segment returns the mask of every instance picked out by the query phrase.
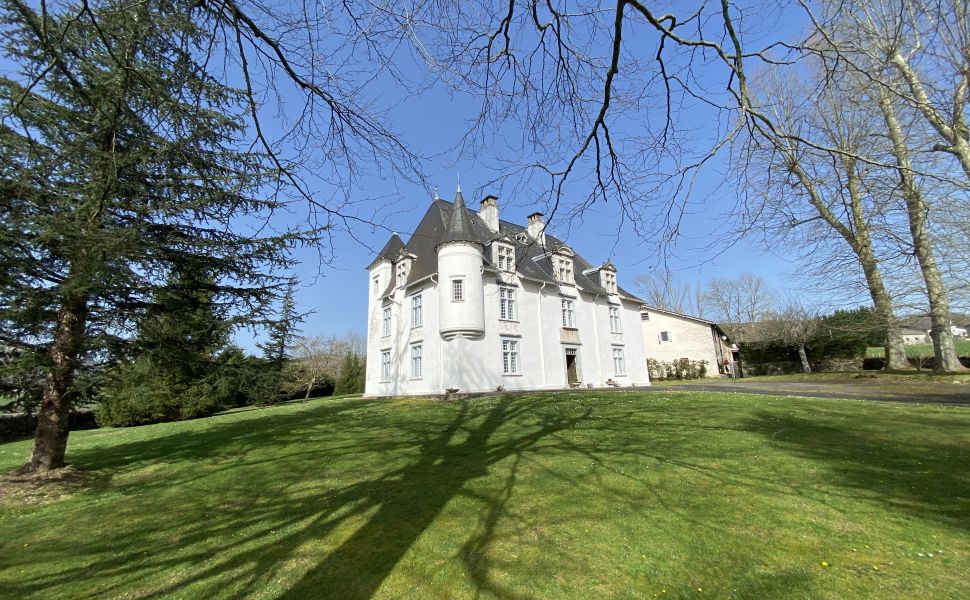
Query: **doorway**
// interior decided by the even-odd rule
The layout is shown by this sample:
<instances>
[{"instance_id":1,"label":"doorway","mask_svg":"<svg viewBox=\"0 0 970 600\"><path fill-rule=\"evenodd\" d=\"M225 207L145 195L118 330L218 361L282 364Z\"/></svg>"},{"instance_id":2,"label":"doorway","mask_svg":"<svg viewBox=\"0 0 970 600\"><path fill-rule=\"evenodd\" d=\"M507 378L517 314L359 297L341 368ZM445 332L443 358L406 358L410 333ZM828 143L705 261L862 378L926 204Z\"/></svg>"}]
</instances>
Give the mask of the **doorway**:
<instances>
[{"instance_id":1,"label":"doorway","mask_svg":"<svg viewBox=\"0 0 970 600\"><path fill-rule=\"evenodd\" d=\"M578 366L577 362L578 358L576 349L572 348L567 348L565 351L565 359L567 382L570 387L578 386L580 382L578 375Z\"/></svg>"}]
</instances>

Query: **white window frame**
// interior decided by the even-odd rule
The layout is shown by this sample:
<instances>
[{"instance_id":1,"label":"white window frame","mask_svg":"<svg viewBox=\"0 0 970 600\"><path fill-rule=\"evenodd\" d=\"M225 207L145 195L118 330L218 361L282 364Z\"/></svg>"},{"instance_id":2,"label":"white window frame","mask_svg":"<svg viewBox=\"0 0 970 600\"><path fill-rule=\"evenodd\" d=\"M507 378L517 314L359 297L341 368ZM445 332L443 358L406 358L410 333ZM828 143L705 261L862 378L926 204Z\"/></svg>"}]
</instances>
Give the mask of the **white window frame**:
<instances>
[{"instance_id":1,"label":"white window frame","mask_svg":"<svg viewBox=\"0 0 970 600\"><path fill-rule=\"evenodd\" d=\"M465 293L464 278L455 278L451 280L451 302L463 302L465 297Z\"/></svg>"},{"instance_id":2,"label":"white window frame","mask_svg":"<svg viewBox=\"0 0 970 600\"><path fill-rule=\"evenodd\" d=\"M423 301L422 294L420 292L411 296L411 314L412 328L421 327L423 324Z\"/></svg>"},{"instance_id":3,"label":"white window frame","mask_svg":"<svg viewBox=\"0 0 970 600\"><path fill-rule=\"evenodd\" d=\"M409 271L408 264L409 260L403 259L397 264L397 284L399 287L404 285L407 278Z\"/></svg>"},{"instance_id":4,"label":"white window frame","mask_svg":"<svg viewBox=\"0 0 970 600\"><path fill-rule=\"evenodd\" d=\"M673 341L672 332L668 330L663 330L659 332L658 337L660 343L669 343ZM663 339L666 337L668 339Z\"/></svg>"},{"instance_id":5,"label":"white window frame","mask_svg":"<svg viewBox=\"0 0 970 600\"><path fill-rule=\"evenodd\" d=\"M566 257L558 257L557 278L562 283L573 283L573 259Z\"/></svg>"},{"instance_id":6,"label":"white window frame","mask_svg":"<svg viewBox=\"0 0 970 600\"><path fill-rule=\"evenodd\" d=\"M515 251L514 247L504 244L496 244L496 262L497 268L501 271L514 272L515 268Z\"/></svg>"},{"instance_id":7,"label":"white window frame","mask_svg":"<svg viewBox=\"0 0 970 600\"><path fill-rule=\"evenodd\" d=\"M506 338L501 338L502 344L502 357L503 375L521 375L521 364L520 357L519 340L515 338Z\"/></svg>"},{"instance_id":8,"label":"white window frame","mask_svg":"<svg viewBox=\"0 0 970 600\"><path fill-rule=\"evenodd\" d=\"M386 337L391 335L391 307L387 306L382 309L382 336Z\"/></svg>"},{"instance_id":9,"label":"white window frame","mask_svg":"<svg viewBox=\"0 0 970 600\"><path fill-rule=\"evenodd\" d=\"M413 344L411 347L411 379L421 379L423 376L423 349L422 344Z\"/></svg>"},{"instance_id":10,"label":"white window frame","mask_svg":"<svg viewBox=\"0 0 970 600\"><path fill-rule=\"evenodd\" d=\"M624 347L619 346L615 346L612 348L612 352L614 371L614 375L619 376L626 376L626 370Z\"/></svg>"},{"instance_id":11,"label":"white window frame","mask_svg":"<svg viewBox=\"0 0 970 600\"><path fill-rule=\"evenodd\" d=\"M569 298L561 298L561 308L562 326L568 328L576 328L575 309L574 301Z\"/></svg>"},{"instance_id":12,"label":"white window frame","mask_svg":"<svg viewBox=\"0 0 970 600\"><path fill-rule=\"evenodd\" d=\"M603 274L604 283L604 287L609 294L618 294L617 282L615 273L608 271L604 271Z\"/></svg>"},{"instance_id":13,"label":"white window frame","mask_svg":"<svg viewBox=\"0 0 970 600\"><path fill-rule=\"evenodd\" d=\"M378 275L373 278L374 290L374 296L376 297L380 292L380 276Z\"/></svg>"},{"instance_id":14,"label":"white window frame","mask_svg":"<svg viewBox=\"0 0 970 600\"><path fill-rule=\"evenodd\" d=\"M621 323L619 307L611 304L608 308L609 314L610 333L621 333Z\"/></svg>"},{"instance_id":15,"label":"white window frame","mask_svg":"<svg viewBox=\"0 0 970 600\"><path fill-rule=\"evenodd\" d=\"M390 350L386 350L381 352L381 381L384 382L390 381L391 369L391 360L390 356L391 354Z\"/></svg>"},{"instance_id":16,"label":"white window frame","mask_svg":"<svg viewBox=\"0 0 970 600\"><path fill-rule=\"evenodd\" d=\"M515 287L499 286L500 306L500 320L509 321L517 321L516 308Z\"/></svg>"}]
</instances>

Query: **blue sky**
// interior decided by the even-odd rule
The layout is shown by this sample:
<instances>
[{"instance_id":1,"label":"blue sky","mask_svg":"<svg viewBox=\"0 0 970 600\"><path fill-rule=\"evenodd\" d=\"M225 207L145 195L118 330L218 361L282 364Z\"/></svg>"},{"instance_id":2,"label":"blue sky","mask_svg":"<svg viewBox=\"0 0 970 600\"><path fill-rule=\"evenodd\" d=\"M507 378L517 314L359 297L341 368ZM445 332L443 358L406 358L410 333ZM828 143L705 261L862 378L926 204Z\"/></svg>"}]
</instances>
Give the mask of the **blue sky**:
<instances>
[{"instance_id":1,"label":"blue sky","mask_svg":"<svg viewBox=\"0 0 970 600\"><path fill-rule=\"evenodd\" d=\"M427 178L420 183L393 177L390 169L371 166L355 173L351 184L335 190L323 175L308 174L308 187L314 195L324 199L344 195L353 200L352 208L367 219L377 213L380 226L357 223L349 232L335 231L323 262L314 248L297 251L298 307L307 314L303 334L324 336L366 330L367 266L393 230L406 239L427 208L435 185L444 199L452 200L459 178L467 202L473 209L487 192L500 196L500 218L524 225L528 213L545 208L536 201L541 190L536 185L491 187L486 184L501 173L505 159L516 150L517 122L505 123L475 147L459 151L458 144L470 121L478 112L481 100L473 95L455 93L430 73L413 50L403 46L394 56L400 73L410 78L411 88L386 75L375 77L362 91L377 110L384 112L384 121L413 150L427 158L422 166ZM789 261L763 252L757 241L724 238L726 215L736 203L737 191L726 173L726 151L700 171L674 252L662 261L655 239L640 237L619 218L615 201L598 204L585 212L581 221L567 221L561 213L550 224L550 231L568 242L593 264L610 259L616 264L621 284L633 290L636 276L668 267L681 281L733 277L745 271L756 273L778 288L793 288ZM797 34L801 17L771 0L750 3L750 42L756 46L769 39ZM683 141L686 154L704 152L717 129L717 115L698 102L687 102L675 116L681 130L696 132L696 138ZM282 131L288 114L302 109L300 95L282 90L282 107L270 101L263 111L270 133ZM656 43L640 23L632 22L623 40L627 59L653 55ZM691 63L698 82L713 89L723 88L723 67L696 63ZM635 109L630 120L613 123L617 130L652 126L659 113L656 107ZM565 191L565 201L579 201L591 185L587 171L579 171ZM238 330L235 340L248 351L255 352L260 332ZM289 214L278 215L277 224L282 225L305 221L305 208L296 203ZM623 74L617 80L617 97L635 97L637 82L624 79ZM12 65L0 57L0 71L10 72ZM722 235L711 248L712 231ZM313 152L312 146L292 152ZM360 58L352 52L350 61Z\"/></svg>"},{"instance_id":2,"label":"blue sky","mask_svg":"<svg viewBox=\"0 0 970 600\"><path fill-rule=\"evenodd\" d=\"M376 176L362 178L358 189L350 191L352 196L362 199L360 208L365 211L393 202L384 212L384 228L361 225L353 228L353 236L339 231L333 235L333 256L329 264L321 264L317 253L309 248L298 253L301 262L295 271L300 280L297 302L301 311L310 312L303 326L304 335L337 335L350 330L366 332L367 281L366 266L394 230L405 240L424 214L434 195L422 185ZM448 152L476 107L473 101L432 92L423 97L413 97L403 100L389 112L392 124L408 142L425 154L445 154L426 163L429 186L439 185L441 197L452 201L459 178L466 201L474 210L485 193L500 195L500 218L520 224L538 207L530 193L482 187L496 174L479 160L457 157ZM666 265L680 279L732 278L745 271L761 275L774 287L792 287L788 261L762 251L757 241L741 239L732 246L725 242L718 244L716 249L706 248L710 231L724 227L724 214L735 202L736 190L722 177L723 164L716 162L701 173L693 207L685 219L681 238ZM577 251L594 264L611 258L617 267L621 284L635 291L634 278L663 268L656 247L648 240L641 239L626 227L620 229L615 207L608 204L590 212L582 226L569 227L555 219L550 223L550 232L566 239ZM236 341L250 352L256 348L252 332L239 331Z\"/></svg>"},{"instance_id":3,"label":"blue sky","mask_svg":"<svg viewBox=\"0 0 970 600\"><path fill-rule=\"evenodd\" d=\"M499 175L505 154L513 151L515 122L507 123L472 152L460 152L456 146L479 109L479 97L452 93L444 83L428 76L419 58L405 50L396 56L400 70L424 84L417 94L391 79L376 78L369 91L377 107L386 110L385 120L415 152L429 157L423 166L428 179L418 184L393 178L385 168L356 174L352 188L339 191L350 195L361 214L379 213L382 226L355 225L350 233L337 231L332 238L332 257L323 265L313 249L299 251L296 272L301 284L296 299L300 310L309 313L303 327L304 335L338 335L347 331L366 331L367 276L364 269L394 230L406 241L431 202L433 186L439 186L441 197L452 200L459 180L466 200L473 209L487 192L500 196L500 217L523 225L527 214L544 208L538 204L536 187L486 187L486 183ZM791 258L764 252L759 241L726 237L728 215L737 200L737 188L726 174L728 154L724 152L700 171L677 242L666 260L662 260L655 239L643 239L620 221L615 203L598 204L583 215L582 224L558 218L551 222L549 231L563 238L592 263L613 259L621 284L635 291L635 277L667 268L680 280L706 281L712 278L731 278L748 271L763 277L773 288L792 289L799 283L792 275ZM704 152L717 129L717 115L700 103L688 101L676 116L680 129L696 131L696 139L684 141L686 153ZM751 44L798 34L801 15L769 2L771 10L752 13L757 21ZM638 23L624 39L628 54L652 56L654 45ZM694 65L698 81L715 89L722 86L723 67ZM589 188L589 178L581 172L566 191L567 202L572 189L579 195ZM239 331L236 339L246 350L255 351L254 332ZM632 113L635 119L654 120L659 113L649 110ZM324 198L334 193L322 180L313 183ZM640 127L639 123L619 121L616 127ZM619 79L618 88L628 83Z\"/></svg>"},{"instance_id":4,"label":"blue sky","mask_svg":"<svg viewBox=\"0 0 970 600\"><path fill-rule=\"evenodd\" d=\"M487 192L500 196L500 218L523 224L527 214L539 209L535 186L495 188L485 184L500 174L505 153L514 152L515 122L507 123L472 152L460 152L456 146L479 109L480 98L451 92L444 83L430 76L418 57L406 49L397 54L398 68L423 86L417 91L402 88L396 80L376 78L370 91L377 107L386 109L386 121L414 151L429 157L423 166L428 178L419 184L393 178L384 170L358 174L349 194L363 213L379 210L383 227L354 226L352 234L337 232L332 239L332 260L323 265L313 250L300 251L298 306L309 314L302 329L305 335L336 335L350 330L365 332L367 279L364 269L394 230L406 241L431 202L433 186L439 186L441 197L452 200L459 180L466 200L473 209ZM764 277L772 287L788 290L798 286L790 256L781 257L764 252L759 241L731 238L727 214L737 201L737 188L726 174L728 154L724 152L700 171L677 241L666 261L662 259L655 240L638 236L627 224L621 227L615 203L599 204L584 214L582 223L564 221L561 215L550 223L551 232L565 239L592 263L613 259L621 284L636 291L635 277L668 268L680 280L706 281L712 278L731 278L748 271ZM782 37L797 37L805 16L780 2L751 2L742 20L751 45L762 45ZM685 153L704 152L718 128L717 115L702 103L687 101L675 117L681 130L697 132L694 139L685 139ZM623 39L628 57L653 56L656 42L642 24L632 21ZM711 89L723 89L723 65L691 64L698 82ZM632 121L614 123L616 127L640 127L659 116L658 109L634 110ZM590 178L581 172L567 189L565 201L570 201L570 193L582 194L589 189ZM236 339L245 349L254 350L253 332L240 331ZM628 94L637 92L621 73L616 86ZM331 193L323 182L317 182L324 197Z\"/></svg>"}]
</instances>

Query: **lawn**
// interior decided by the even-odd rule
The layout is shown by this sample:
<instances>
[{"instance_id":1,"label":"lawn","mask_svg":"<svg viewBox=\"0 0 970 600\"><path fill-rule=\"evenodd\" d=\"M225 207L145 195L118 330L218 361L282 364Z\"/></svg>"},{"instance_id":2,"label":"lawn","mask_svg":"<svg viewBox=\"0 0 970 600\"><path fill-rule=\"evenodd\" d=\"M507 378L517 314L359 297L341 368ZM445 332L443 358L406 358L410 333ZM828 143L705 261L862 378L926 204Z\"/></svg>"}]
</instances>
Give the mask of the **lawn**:
<instances>
[{"instance_id":1,"label":"lawn","mask_svg":"<svg viewBox=\"0 0 970 600\"><path fill-rule=\"evenodd\" d=\"M914 344L905 346L907 356L911 358L922 357L930 357L934 356L934 350L932 344ZM959 356L970 356L970 340L955 340L956 351ZM886 351L881 347L868 347L866 353L866 357L884 357Z\"/></svg>"},{"instance_id":2,"label":"lawn","mask_svg":"<svg viewBox=\"0 0 970 600\"><path fill-rule=\"evenodd\" d=\"M208 419L128 429L73 433L68 453L76 473L54 487L31 491L6 481L0 495L0 595L11 598L446 598L968 598L970 587L970 411L959 407L686 392L519 395L464 401L337 399L234 412ZM0 444L0 472L23 461L27 442Z\"/></svg>"}]
</instances>

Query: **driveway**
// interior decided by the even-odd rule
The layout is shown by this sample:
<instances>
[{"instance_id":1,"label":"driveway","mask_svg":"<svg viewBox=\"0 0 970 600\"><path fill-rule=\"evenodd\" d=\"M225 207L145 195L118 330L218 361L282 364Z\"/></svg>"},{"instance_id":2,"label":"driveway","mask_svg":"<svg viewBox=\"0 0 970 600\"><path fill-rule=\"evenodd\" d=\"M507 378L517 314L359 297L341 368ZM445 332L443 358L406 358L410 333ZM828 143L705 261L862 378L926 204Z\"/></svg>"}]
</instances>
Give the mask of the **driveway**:
<instances>
[{"instance_id":1,"label":"driveway","mask_svg":"<svg viewBox=\"0 0 970 600\"><path fill-rule=\"evenodd\" d=\"M731 392L772 395L826 398L841 398L882 401L970 406L970 382L956 383L940 381L919 381L905 382L864 377L846 377L845 379L810 381L797 381L746 379L713 379L709 382L668 385L658 382L645 389L657 391L696 391Z\"/></svg>"}]
</instances>

